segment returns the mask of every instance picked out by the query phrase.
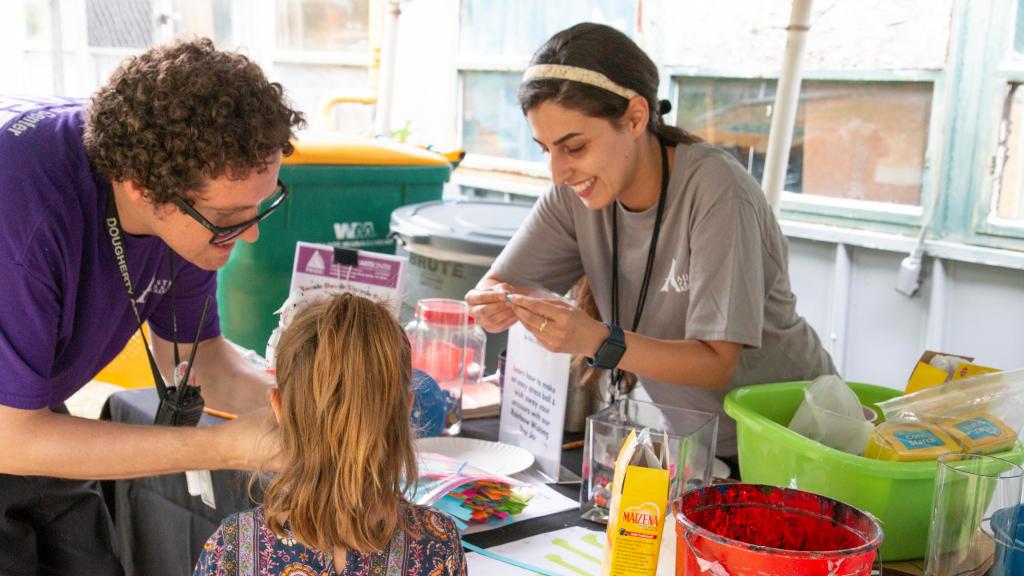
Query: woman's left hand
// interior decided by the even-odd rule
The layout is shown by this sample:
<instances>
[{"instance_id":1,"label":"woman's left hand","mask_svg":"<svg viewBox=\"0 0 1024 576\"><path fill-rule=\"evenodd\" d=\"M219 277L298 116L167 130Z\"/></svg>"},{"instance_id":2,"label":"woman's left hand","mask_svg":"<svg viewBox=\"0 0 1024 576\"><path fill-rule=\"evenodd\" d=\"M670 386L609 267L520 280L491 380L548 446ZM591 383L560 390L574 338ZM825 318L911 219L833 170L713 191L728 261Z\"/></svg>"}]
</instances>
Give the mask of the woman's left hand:
<instances>
[{"instance_id":1,"label":"woman's left hand","mask_svg":"<svg viewBox=\"0 0 1024 576\"><path fill-rule=\"evenodd\" d=\"M560 299L554 298L536 298L514 294L511 301L516 315L520 321L548 351L593 356L608 336L608 329L604 324L594 319L580 309Z\"/></svg>"}]
</instances>

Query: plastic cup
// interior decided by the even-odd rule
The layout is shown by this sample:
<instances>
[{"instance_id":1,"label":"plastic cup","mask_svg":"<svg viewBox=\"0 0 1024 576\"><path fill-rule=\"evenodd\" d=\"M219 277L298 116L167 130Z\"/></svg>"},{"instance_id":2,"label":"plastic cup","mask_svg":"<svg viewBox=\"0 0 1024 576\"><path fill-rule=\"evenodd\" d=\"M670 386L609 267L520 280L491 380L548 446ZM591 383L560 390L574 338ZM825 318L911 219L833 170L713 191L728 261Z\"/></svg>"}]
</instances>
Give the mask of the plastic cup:
<instances>
[{"instance_id":1,"label":"plastic cup","mask_svg":"<svg viewBox=\"0 0 1024 576\"><path fill-rule=\"evenodd\" d=\"M1020 504L1024 471L1021 466L1000 458L976 454L948 454L939 457L932 512L925 572L927 576L941 576L985 574L993 567L997 545L992 519L998 511L1008 508L1017 508Z\"/></svg>"},{"instance_id":2,"label":"plastic cup","mask_svg":"<svg viewBox=\"0 0 1024 576\"><path fill-rule=\"evenodd\" d=\"M649 428L655 441L660 444L666 432L669 445L670 483L669 502L674 501L687 490L708 485L711 477L717 433L718 415L703 412L624 398L587 418L584 446L582 484L580 495L581 518L607 524L615 460L623 443L631 430Z\"/></svg>"}]
</instances>

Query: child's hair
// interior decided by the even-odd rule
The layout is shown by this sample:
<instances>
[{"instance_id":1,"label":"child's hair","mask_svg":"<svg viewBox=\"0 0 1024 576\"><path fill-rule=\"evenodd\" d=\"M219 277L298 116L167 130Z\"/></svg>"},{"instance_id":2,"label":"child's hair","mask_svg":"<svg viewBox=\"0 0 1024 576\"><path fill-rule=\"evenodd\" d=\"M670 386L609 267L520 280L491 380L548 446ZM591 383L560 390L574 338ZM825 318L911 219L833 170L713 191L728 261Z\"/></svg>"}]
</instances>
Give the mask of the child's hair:
<instances>
[{"instance_id":1,"label":"child's hair","mask_svg":"<svg viewBox=\"0 0 1024 576\"><path fill-rule=\"evenodd\" d=\"M284 466L266 489L264 504L267 524L278 536L284 536L284 519L296 540L324 551L337 547L365 552L384 550L396 528L404 525L404 492L417 475L409 417L409 391L412 372L410 346L402 328L384 305L347 293L313 304L298 314L281 337L277 352L277 380L281 396L280 431Z\"/></svg>"}]
</instances>

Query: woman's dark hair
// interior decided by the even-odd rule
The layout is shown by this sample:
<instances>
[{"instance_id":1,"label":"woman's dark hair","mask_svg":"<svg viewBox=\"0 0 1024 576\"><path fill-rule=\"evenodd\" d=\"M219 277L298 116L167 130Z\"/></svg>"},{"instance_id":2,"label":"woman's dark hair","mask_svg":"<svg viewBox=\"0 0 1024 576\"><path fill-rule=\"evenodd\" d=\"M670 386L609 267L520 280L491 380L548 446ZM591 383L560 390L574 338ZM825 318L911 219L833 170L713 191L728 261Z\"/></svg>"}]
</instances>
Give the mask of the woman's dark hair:
<instances>
[{"instance_id":1,"label":"woman's dark hair","mask_svg":"<svg viewBox=\"0 0 1024 576\"><path fill-rule=\"evenodd\" d=\"M288 156L292 151L293 129L304 126L303 114L289 107L280 84L269 82L258 65L241 54L217 50L210 39L195 39L157 47L124 61L93 97L87 111L84 136L85 150L96 172L110 180L131 180L142 187L147 198L155 204L167 203L174 194L189 199L202 192L204 181L226 175L232 179L243 179L253 171L265 171L269 158L279 151Z\"/></svg>"},{"instance_id":2,"label":"woman's dark hair","mask_svg":"<svg viewBox=\"0 0 1024 576\"><path fill-rule=\"evenodd\" d=\"M659 77L657 67L641 48L626 35L610 26L592 23L580 23L557 33L537 50L530 62L530 66L549 64L573 66L599 72L618 85L635 91L647 100L649 111L648 129L667 145L698 143L700 138L664 121L663 115L672 110L668 100L658 101L657 96ZM524 114L543 103L549 101L589 116L617 121L625 114L629 101L621 96L592 85L561 79L533 79L522 84L519 88L518 99Z\"/></svg>"}]
</instances>

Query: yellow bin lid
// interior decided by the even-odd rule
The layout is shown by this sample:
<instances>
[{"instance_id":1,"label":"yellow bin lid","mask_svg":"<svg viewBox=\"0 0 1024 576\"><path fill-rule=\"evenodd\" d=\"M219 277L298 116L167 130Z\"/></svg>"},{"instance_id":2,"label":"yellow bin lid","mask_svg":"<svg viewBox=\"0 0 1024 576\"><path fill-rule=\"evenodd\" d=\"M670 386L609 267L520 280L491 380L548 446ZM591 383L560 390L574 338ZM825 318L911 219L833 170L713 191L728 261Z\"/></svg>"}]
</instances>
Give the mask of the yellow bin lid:
<instances>
[{"instance_id":1,"label":"yellow bin lid","mask_svg":"<svg viewBox=\"0 0 1024 576\"><path fill-rule=\"evenodd\" d=\"M387 139L337 135L323 136L304 136L293 142L294 150L292 155L283 159L284 165L345 165L376 166L439 166L451 164L445 156L416 146Z\"/></svg>"}]
</instances>

